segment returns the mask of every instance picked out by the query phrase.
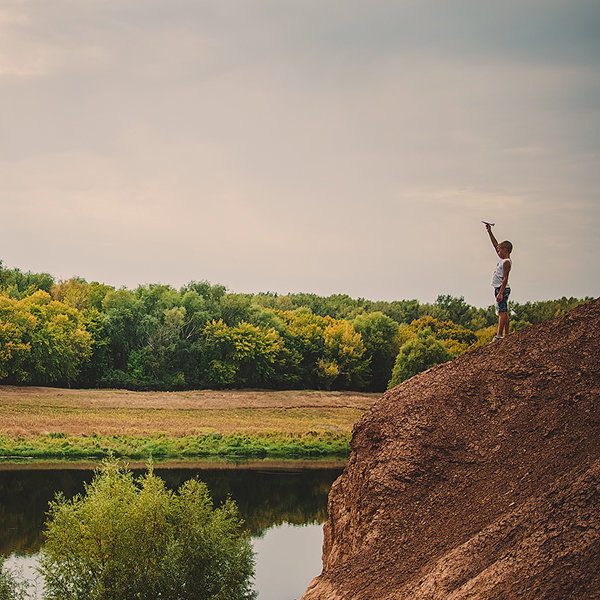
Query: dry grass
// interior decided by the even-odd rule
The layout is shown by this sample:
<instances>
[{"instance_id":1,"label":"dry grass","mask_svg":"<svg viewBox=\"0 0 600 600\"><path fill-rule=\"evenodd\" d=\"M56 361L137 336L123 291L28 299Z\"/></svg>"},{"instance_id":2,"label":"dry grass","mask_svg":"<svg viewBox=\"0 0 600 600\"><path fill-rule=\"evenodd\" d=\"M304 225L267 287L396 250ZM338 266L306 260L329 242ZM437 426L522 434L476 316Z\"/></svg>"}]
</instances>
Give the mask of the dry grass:
<instances>
[{"instance_id":1,"label":"dry grass","mask_svg":"<svg viewBox=\"0 0 600 600\"><path fill-rule=\"evenodd\" d=\"M63 433L69 435L127 435L138 436L164 434L173 437L181 437L210 432L226 434L237 433L249 434L278 433L300 435L313 431L350 432L354 423L379 395L373 394L345 392L295 391L239 391L133 392L121 390L78 390L32 387L0 386L0 435L29 438L50 433Z\"/></svg>"}]
</instances>

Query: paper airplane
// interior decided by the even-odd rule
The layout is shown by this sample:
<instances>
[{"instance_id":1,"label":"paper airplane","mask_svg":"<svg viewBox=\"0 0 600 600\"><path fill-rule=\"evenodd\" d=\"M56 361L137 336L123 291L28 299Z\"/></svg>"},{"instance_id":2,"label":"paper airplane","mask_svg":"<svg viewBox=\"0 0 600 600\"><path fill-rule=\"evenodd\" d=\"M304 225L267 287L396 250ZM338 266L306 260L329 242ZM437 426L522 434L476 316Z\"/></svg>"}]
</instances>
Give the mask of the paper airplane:
<instances>
[{"instance_id":1,"label":"paper airplane","mask_svg":"<svg viewBox=\"0 0 600 600\"><path fill-rule=\"evenodd\" d=\"M494 226L495 224L495 222L481 221L483 223L487 225Z\"/></svg>"}]
</instances>

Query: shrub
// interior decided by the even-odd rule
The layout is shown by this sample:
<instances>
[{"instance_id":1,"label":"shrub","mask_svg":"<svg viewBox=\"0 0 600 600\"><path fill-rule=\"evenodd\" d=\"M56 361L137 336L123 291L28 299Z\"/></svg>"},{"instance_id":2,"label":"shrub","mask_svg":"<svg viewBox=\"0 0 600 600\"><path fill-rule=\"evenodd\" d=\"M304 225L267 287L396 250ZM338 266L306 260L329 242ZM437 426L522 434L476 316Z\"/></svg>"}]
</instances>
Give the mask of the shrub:
<instances>
[{"instance_id":1,"label":"shrub","mask_svg":"<svg viewBox=\"0 0 600 600\"><path fill-rule=\"evenodd\" d=\"M253 555L249 540L241 533L241 522L234 502L229 499L220 507L215 509L205 484L195 479L187 481L175 492L168 490L162 480L149 468L146 474L134 479L131 471L109 459L95 474L84 494L67 501L60 493L51 505L45 531L46 542L42 552L41 568L46 580L45 598L49 600L153 600L157 598L168 600L242 600L255 598L250 582L253 572Z\"/></svg>"},{"instance_id":2,"label":"shrub","mask_svg":"<svg viewBox=\"0 0 600 600\"><path fill-rule=\"evenodd\" d=\"M417 337L407 342L402 346L398 355L396 361L388 387L388 389L410 378L418 373L438 364L448 361L452 358L452 354L443 343L437 340L426 332L423 334L418 334Z\"/></svg>"}]
</instances>

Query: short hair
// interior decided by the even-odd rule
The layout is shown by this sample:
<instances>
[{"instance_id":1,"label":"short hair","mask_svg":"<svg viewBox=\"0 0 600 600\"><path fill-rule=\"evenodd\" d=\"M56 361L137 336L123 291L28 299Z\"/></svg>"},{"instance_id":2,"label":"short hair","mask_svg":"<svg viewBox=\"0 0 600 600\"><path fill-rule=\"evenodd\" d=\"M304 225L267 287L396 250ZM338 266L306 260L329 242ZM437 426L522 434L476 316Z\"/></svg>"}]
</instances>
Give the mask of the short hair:
<instances>
[{"instance_id":1,"label":"short hair","mask_svg":"<svg viewBox=\"0 0 600 600\"><path fill-rule=\"evenodd\" d=\"M513 246L511 242L507 240L503 241L499 244L499 247L503 247L507 249L509 253L512 253L513 249Z\"/></svg>"}]
</instances>

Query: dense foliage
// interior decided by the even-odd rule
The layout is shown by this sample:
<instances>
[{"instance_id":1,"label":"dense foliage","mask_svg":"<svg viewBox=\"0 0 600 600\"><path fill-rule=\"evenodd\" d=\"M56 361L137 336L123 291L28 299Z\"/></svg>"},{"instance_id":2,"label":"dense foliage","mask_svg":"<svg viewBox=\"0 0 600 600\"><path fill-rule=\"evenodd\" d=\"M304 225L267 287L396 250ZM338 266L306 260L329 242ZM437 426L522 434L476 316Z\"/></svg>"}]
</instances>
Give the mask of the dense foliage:
<instances>
[{"instance_id":1,"label":"dense foliage","mask_svg":"<svg viewBox=\"0 0 600 600\"><path fill-rule=\"evenodd\" d=\"M345 295L322 297L312 294L229 294L225 287L204 282L191 282L179 290L165 285L150 284L129 291L77 278L56 282L50 275L29 273L3 268L0 260L0 382L13 384L74 385L81 387L117 387L135 389L261 388L274 389L314 388L380 391L386 389L394 367L410 374L418 364L426 365L490 341L497 318L493 305L484 309L469 306L463 299L441 294L433 304L404 300L388 302L353 299ZM558 315L583 302L573 297L557 300L522 304L511 303L514 330ZM430 351L438 345L425 342L429 337L443 345L448 353ZM414 366L403 370L402 361L410 358ZM428 357L417 358L424 351Z\"/></svg>"},{"instance_id":2,"label":"dense foliage","mask_svg":"<svg viewBox=\"0 0 600 600\"><path fill-rule=\"evenodd\" d=\"M253 574L253 555L249 540L241 531L237 508L230 498L215 510L205 484L196 479L188 480L173 493L152 470L135 480L132 472L112 462L106 462L86 488L86 493L67 501L61 494L50 506L41 561L45 582L45 599L50 600L153 600L158 597L167 600L244 600L255 598L250 581Z\"/></svg>"},{"instance_id":3,"label":"dense foliage","mask_svg":"<svg viewBox=\"0 0 600 600\"><path fill-rule=\"evenodd\" d=\"M435 365L448 361L452 358L452 354L444 343L435 338L431 333L423 333L419 332L415 337L402 346L398 355L392 372L392 376L389 383L389 387L392 387Z\"/></svg>"}]
</instances>

